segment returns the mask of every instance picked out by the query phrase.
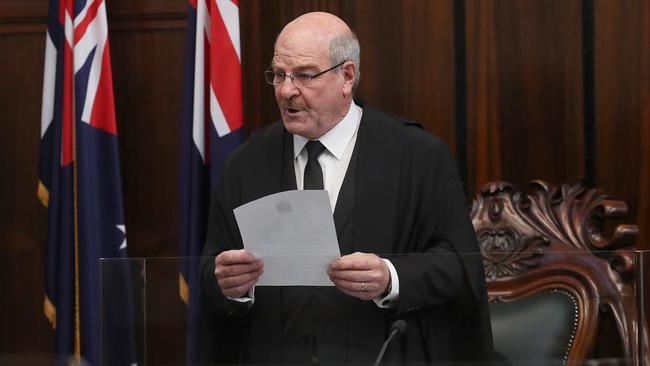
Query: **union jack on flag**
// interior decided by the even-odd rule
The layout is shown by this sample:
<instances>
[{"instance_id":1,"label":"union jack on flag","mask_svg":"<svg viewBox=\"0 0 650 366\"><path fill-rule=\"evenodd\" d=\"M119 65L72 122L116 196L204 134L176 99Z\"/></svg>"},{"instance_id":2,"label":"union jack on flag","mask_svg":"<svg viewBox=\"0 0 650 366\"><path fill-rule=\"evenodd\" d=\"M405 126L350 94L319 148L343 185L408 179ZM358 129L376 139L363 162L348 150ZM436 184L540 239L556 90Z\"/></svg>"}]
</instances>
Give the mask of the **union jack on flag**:
<instances>
[{"instance_id":1,"label":"union jack on flag","mask_svg":"<svg viewBox=\"0 0 650 366\"><path fill-rule=\"evenodd\" d=\"M184 261L179 278L180 296L188 306L187 361L194 364L198 359L198 349L200 342L198 338L197 289L198 256L200 258L205 239L210 195L210 191L217 181L226 157L244 140L243 126L239 15L239 0L189 0L185 73L183 89L183 102L180 175L181 229L180 256L194 259Z\"/></svg>"},{"instance_id":2,"label":"union jack on flag","mask_svg":"<svg viewBox=\"0 0 650 366\"><path fill-rule=\"evenodd\" d=\"M57 363L86 362L93 364L133 364L135 360L133 329L133 312L130 306L131 293L125 285L129 279L128 271L112 271L100 281L100 258L126 258L126 237L123 213L117 137L105 2L101 0L50 0L46 43L42 105L39 197L48 210L47 249L44 311L56 332Z\"/></svg>"}]
</instances>

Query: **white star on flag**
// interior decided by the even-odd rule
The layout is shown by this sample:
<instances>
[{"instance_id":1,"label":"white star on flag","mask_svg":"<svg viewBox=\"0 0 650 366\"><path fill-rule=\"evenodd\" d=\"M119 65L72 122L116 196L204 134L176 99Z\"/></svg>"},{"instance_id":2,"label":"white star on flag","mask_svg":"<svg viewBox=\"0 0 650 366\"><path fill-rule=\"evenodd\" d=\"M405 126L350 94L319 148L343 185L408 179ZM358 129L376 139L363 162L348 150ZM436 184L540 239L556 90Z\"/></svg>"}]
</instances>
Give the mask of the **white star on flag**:
<instances>
[{"instance_id":1,"label":"white star on flag","mask_svg":"<svg viewBox=\"0 0 650 366\"><path fill-rule=\"evenodd\" d=\"M119 248L120 250L125 249L126 249L127 245L127 242L125 229L125 225L116 225L117 228L124 233L124 239L122 243Z\"/></svg>"}]
</instances>

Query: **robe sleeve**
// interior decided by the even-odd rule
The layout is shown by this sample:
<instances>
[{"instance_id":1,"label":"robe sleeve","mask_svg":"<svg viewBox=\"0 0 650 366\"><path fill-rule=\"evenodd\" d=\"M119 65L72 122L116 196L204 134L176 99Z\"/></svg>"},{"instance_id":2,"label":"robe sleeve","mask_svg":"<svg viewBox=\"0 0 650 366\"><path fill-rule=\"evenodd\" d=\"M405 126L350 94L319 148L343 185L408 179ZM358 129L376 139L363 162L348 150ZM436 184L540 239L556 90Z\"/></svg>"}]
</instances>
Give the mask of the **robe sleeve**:
<instances>
[{"instance_id":1,"label":"robe sleeve","mask_svg":"<svg viewBox=\"0 0 650 366\"><path fill-rule=\"evenodd\" d=\"M410 194L414 199L406 206L401 206L403 210L408 210L413 217L400 247L407 249L404 253L390 258L399 276L400 295L396 310L397 315L427 309L468 296L484 301L485 289L483 270L474 230L471 223L463 189L453 161L445 145L436 138L433 142L427 143L424 151L419 151L409 160L412 164L408 190L415 190L416 194Z\"/></svg>"},{"instance_id":2,"label":"robe sleeve","mask_svg":"<svg viewBox=\"0 0 650 366\"><path fill-rule=\"evenodd\" d=\"M214 275L215 265L215 257L219 254L224 251L243 248L238 233L233 233L232 226L227 224L229 218L224 212L222 199L223 195L223 190L220 186L212 195L210 205L210 210L206 238L201 262L200 277L202 300L204 304L212 309L230 314L244 311L248 309L250 303L244 303L228 299L223 295L217 283Z\"/></svg>"},{"instance_id":3,"label":"robe sleeve","mask_svg":"<svg viewBox=\"0 0 650 366\"><path fill-rule=\"evenodd\" d=\"M199 276L199 301L201 329L201 363L235 364L238 359L243 338L248 330L248 313L250 308L248 303L243 303L227 299L222 293L214 276L215 258L218 254L226 250L243 248L237 225L233 226L234 216L228 214L234 197L238 197L238 192L232 191L226 192L225 186L231 184L224 184L226 179L239 179L236 171L229 171L226 165L227 174L222 174L222 178L211 196L206 238L201 261Z\"/></svg>"}]
</instances>

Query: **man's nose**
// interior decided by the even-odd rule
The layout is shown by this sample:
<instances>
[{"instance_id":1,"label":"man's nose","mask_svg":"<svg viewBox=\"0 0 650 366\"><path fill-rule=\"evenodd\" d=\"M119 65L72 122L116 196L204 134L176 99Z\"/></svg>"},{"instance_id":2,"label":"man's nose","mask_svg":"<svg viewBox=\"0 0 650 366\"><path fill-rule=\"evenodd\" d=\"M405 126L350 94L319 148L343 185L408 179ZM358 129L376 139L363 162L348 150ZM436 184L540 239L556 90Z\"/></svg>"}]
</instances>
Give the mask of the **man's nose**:
<instances>
[{"instance_id":1,"label":"man's nose","mask_svg":"<svg viewBox=\"0 0 650 366\"><path fill-rule=\"evenodd\" d=\"M294 81L288 76L286 76L280 85L278 85L279 90L282 97L286 99L288 99L299 94L299 90L294 83Z\"/></svg>"}]
</instances>

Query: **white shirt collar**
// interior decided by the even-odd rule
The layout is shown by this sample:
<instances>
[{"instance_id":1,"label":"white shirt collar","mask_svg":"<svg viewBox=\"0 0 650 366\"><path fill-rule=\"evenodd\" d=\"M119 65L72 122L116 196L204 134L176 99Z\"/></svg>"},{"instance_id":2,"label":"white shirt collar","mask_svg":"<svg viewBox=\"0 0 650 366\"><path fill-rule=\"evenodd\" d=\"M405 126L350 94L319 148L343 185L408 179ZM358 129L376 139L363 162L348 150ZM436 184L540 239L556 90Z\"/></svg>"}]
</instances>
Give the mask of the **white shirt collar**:
<instances>
[{"instance_id":1,"label":"white shirt collar","mask_svg":"<svg viewBox=\"0 0 650 366\"><path fill-rule=\"evenodd\" d=\"M318 139L326 148L331 154L339 160L341 159L345 150L358 127L360 120L361 108L352 102L348 112L344 118L332 129ZM297 135L293 135L294 155L294 159L298 157L303 148L309 140L304 137Z\"/></svg>"}]
</instances>

